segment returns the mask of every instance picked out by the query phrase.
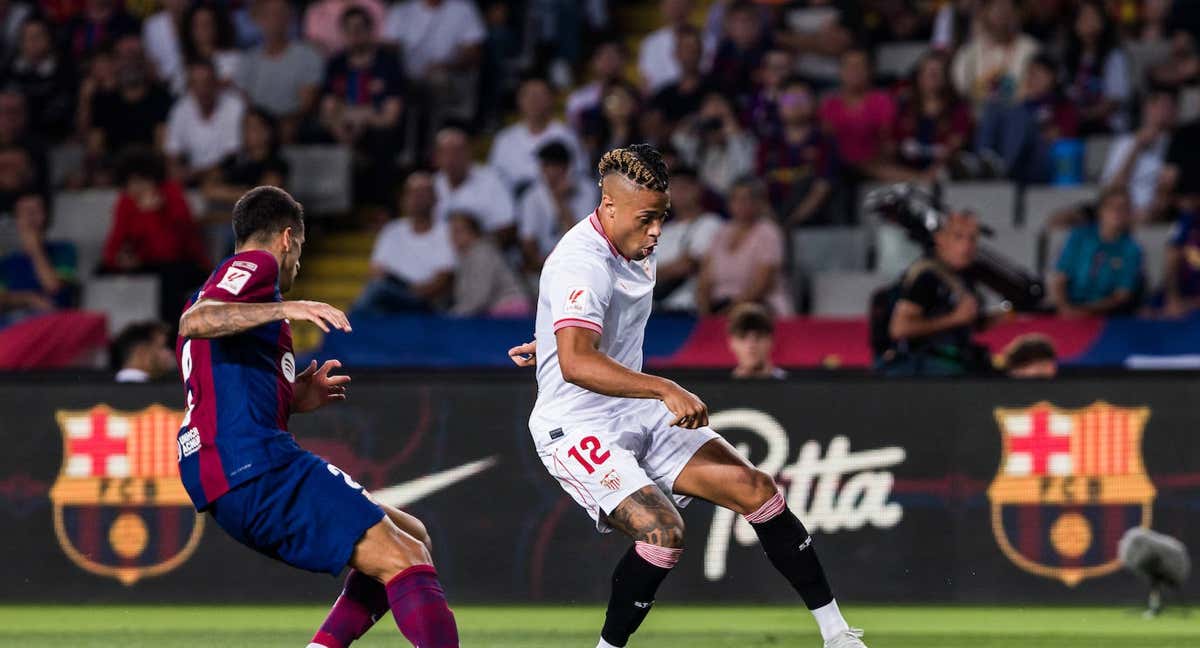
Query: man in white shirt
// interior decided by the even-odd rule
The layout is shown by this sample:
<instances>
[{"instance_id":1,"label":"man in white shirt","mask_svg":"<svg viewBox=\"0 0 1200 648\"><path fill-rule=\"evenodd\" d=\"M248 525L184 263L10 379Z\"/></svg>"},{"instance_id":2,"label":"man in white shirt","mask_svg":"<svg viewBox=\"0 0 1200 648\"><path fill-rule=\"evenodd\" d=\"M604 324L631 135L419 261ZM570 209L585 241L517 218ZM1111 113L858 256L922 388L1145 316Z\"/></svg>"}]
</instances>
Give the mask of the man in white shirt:
<instances>
[{"instance_id":1,"label":"man in white shirt","mask_svg":"<svg viewBox=\"0 0 1200 648\"><path fill-rule=\"evenodd\" d=\"M680 69L674 55L675 49L675 36L677 31L689 25L689 18L693 8L692 0L661 0L660 5L664 26L652 32L644 38L639 48L638 69L641 76L643 88L649 96L664 86L677 80L680 75Z\"/></svg>"},{"instance_id":2,"label":"man in white shirt","mask_svg":"<svg viewBox=\"0 0 1200 648\"><path fill-rule=\"evenodd\" d=\"M1141 114L1141 124L1136 132L1123 135L1117 138L1109 152L1101 178L1102 185L1127 187L1136 220L1142 222L1154 219L1156 206L1155 201L1177 111L1175 96L1170 90L1154 89L1144 98Z\"/></svg>"},{"instance_id":3,"label":"man in white shirt","mask_svg":"<svg viewBox=\"0 0 1200 648\"><path fill-rule=\"evenodd\" d=\"M164 150L169 157L173 176L189 184L216 167L229 155L238 151L241 139L241 124L245 111L244 101L236 92L220 89L213 63L200 59L188 64L189 93L177 101L170 112L167 123Z\"/></svg>"},{"instance_id":4,"label":"man in white shirt","mask_svg":"<svg viewBox=\"0 0 1200 648\"><path fill-rule=\"evenodd\" d=\"M371 258L371 279L352 309L355 313L384 314L404 312L431 312L448 295L452 285L455 257L447 225L433 220L434 193L432 176L425 172L413 172L406 180L401 204L402 215L385 226L377 237Z\"/></svg>"},{"instance_id":5,"label":"man in white shirt","mask_svg":"<svg viewBox=\"0 0 1200 648\"><path fill-rule=\"evenodd\" d=\"M445 223L450 212L466 211L474 215L483 231L503 247L515 239L516 230L513 201L508 187L493 168L473 163L471 159L471 143L466 131L457 126L448 126L439 130L435 138L434 161L437 172L434 178L434 187L436 196L435 219L440 223Z\"/></svg>"},{"instance_id":6,"label":"man in white shirt","mask_svg":"<svg viewBox=\"0 0 1200 648\"><path fill-rule=\"evenodd\" d=\"M566 101L565 110L568 123L577 131L582 128L584 114L598 107L604 90L609 84L624 80L627 53L624 45L617 37L598 43L590 60L592 80L569 94Z\"/></svg>"},{"instance_id":7,"label":"man in white shirt","mask_svg":"<svg viewBox=\"0 0 1200 648\"><path fill-rule=\"evenodd\" d=\"M147 55L154 64L159 80L168 85L175 96L182 95L186 90L187 80L178 29L182 25L185 14L190 3L186 0L162 0L162 9L145 20L142 29L142 35Z\"/></svg>"},{"instance_id":8,"label":"man in white shirt","mask_svg":"<svg viewBox=\"0 0 1200 648\"><path fill-rule=\"evenodd\" d=\"M564 143L572 153L575 174L583 175L584 154L575 134L560 121L553 118L553 94L549 84L545 79L534 77L524 81L518 90L517 103L520 121L501 130L494 139L489 158L489 165L500 173L514 193L519 193L537 179L540 173L536 152L549 141L558 140Z\"/></svg>"},{"instance_id":9,"label":"man in white shirt","mask_svg":"<svg viewBox=\"0 0 1200 648\"><path fill-rule=\"evenodd\" d=\"M526 269L538 272L561 236L597 205L599 197L597 185L589 179L571 173L571 152L560 142L555 141L545 145L537 152L542 176L523 194L518 207L518 233Z\"/></svg>"},{"instance_id":10,"label":"man in white shirt","mask_svg":"<svg viewBox=\"0 0 1200 648\"><path fill-rule=\"evenodd\" d=\"M792 584L816 619L826 648L865 648L859 631L850 629L841 615L807 530L789 509L772 476L756 468L708 426L707 406L696 396L670 380L642 372L644 330L650 313L656 271L654 253L669 206L667 169L659 153L649 145L639 144L605 153L599 165L603 193L599 207L565 235L547 261L541 277L536 320L536 348L519 347L509 351L518 364L530 364L518 354L536 353L538 396L528 424L537 453L560 486L593 518L599 532L618 530L635 542L614 570L612 591L598 648L624 647L649 612L660 584L678 561L683 550L684 525L677 509L697 497L745 516L773 566Z\"/></svg>"},{"instance_id":11,"label":"man in white shirt","mask_svg":"<svg viewBox=\"0 0 1200 648\"><path fill-rule=\"evenodd\" d=\"M324 62L318 53L306 43L292 38L291 31L293 20L291 5L285 0L260 0L255 6L255 19L263 35L263 43L247 54L235 80L252 104L260 107L280 121L280 130L284 142L292 142L302 118L313 110L316 105L323 72Z\"/></svg>"},{"instance_id":12,"label":"man in white shirt","mask_svg":"<svg viewBox=\"0 0 1200 648\"><path fill-rule=\"evenodd\" d=\"M114 341L110 349L111 366L118 369L114 380L119 383L144 383L159 379L174 371L177 366L173 350L168 343L168 327L160 321L148 321L131 324L124 328Z\"/></svg>"},{"instance_id":13,"label":"man in white shirt","mask_svg":"<svg viewBox=\"0 0 1200 648\"><path fill-rule=\"evenodd\" d=\"M433 72L477 67L486 34L482 19L474 3L466 0L405 0L396 4L388 11L383 28L383 40L397 43L401 48L407 75L413 79L425 79Z\"/></svg>"}]
</instances>

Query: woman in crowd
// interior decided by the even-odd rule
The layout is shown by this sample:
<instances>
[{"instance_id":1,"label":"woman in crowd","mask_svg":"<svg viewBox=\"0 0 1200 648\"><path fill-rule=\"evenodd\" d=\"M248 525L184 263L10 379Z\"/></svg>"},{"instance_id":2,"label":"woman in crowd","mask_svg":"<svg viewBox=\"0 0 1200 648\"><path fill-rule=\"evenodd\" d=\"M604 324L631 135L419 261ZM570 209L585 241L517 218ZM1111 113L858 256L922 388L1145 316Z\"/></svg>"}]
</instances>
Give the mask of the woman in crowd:
<instances>
[{"instance_id":1,"label":"woman in crowd","mask_svg":"<svg viewBox=\"0 0 1200 648\"><path fill-rule=\"evenodd\" d=\"M1116 27L1106 14L1100 0L1088 0L1080 4L1076 12L1065 55L1067 96L1080 106L1080 128L1083 135L1111 132L1122 132L1129 129L1128 102L1132 95L1132 90L1128 58L1118 44Z\"/></svg>"}]
</instances>

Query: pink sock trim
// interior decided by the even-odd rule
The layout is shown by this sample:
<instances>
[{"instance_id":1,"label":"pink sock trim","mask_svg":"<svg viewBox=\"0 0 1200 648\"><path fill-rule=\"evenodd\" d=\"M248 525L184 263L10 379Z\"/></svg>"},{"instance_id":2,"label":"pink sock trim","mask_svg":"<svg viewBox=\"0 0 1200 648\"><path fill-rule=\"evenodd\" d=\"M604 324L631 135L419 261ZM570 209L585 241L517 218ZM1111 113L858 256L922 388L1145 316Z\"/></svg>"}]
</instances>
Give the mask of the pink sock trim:
<instances>
[{"instance_id":1,"label":"pink sock trim","mask_svg":"<svg viewBox=\"0 0 1200 648\"><path fill-rule=\"evenodd\" d=\"M330 648L346 648L337 638L330 634L319 630L312 639L310 643L315 643Z\"/></svg>"},{"instance_id":2,"label":"pink sock trim","mask_svg":"<svg viewBox=\"0 0 1200 648\"><path fill-rule=\"evenodd\" d=\"M666 548L640 541L635 541L635 551L639 556L652 565L665 569L672 569L678 562L683 550L682 548Z\"/></svg>"},{"instance_id":3,"label":"pink sock trim","mask_svg":"<svg viewBox=\"0 0 1200 648\"><path fill-rule=\"evenodd\" d=\"M744 516L747 521L751 523L762 523L770 520L782 513L786 508L786 503L781 493L777 493L755 511Z\"/></svg>"},{"instance_id":4,"label":"pink sock trim","mask_svg":"<svg viewBox=\"0 0 1200 648\"><path fill-rule=\"evenodd\" d=\"M437 573L433 565L423 564L419 564L408 568L399 573L387 582L385 587L390 588L396 583L410 575L422 572L432 574L436 579Z\"/></svg>"}]
</instances>

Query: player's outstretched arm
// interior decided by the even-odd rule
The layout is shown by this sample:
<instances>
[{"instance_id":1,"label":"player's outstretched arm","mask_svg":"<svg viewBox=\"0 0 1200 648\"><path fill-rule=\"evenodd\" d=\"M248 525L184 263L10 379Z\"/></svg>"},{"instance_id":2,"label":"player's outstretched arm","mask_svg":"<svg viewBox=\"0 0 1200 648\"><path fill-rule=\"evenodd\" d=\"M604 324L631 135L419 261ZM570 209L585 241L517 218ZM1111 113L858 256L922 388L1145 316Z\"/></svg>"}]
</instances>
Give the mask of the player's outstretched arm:
<instances>
[{"instance_id":1,"label":"player's outstretched arm","mask_svg":"<svg viewBox=\"0 0 1200 648\"><path fill-rule=\"evenodd\" d=\"M566 327L555 332L560 366L564 380L593 392L614 397L653 399L661 400L676 417L672 424L692 429L708 425L707 407L700 399L671 380L631 370L598 350L600 335L592 330L578 327Z\"/></svg>"},{"instance_id":2,"label":"player's outstretched arm","mask_svg":"<svg viewBox=\"0 0 1200 648\"><path fill-rule=\"evenodd\" d=\"M306 301L260 302L251 303L239 302L226 302L204 298L181 315L179 330L181 336L191 338L215 338L238 334L265 324L284 319L310 321L327 333L332 329L348 332L352 330L346 315L335 307L320 302Z\"/></svg>"}]
</instances>

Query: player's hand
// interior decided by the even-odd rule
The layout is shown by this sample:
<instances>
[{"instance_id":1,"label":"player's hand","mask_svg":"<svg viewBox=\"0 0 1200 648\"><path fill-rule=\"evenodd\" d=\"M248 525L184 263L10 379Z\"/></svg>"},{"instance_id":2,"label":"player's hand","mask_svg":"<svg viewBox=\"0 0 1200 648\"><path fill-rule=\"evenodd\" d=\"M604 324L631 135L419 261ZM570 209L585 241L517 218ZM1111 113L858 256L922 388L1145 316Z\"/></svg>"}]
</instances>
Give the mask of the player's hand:
<instances>
[{"instance_id":1,"label":"player's hand","mask_svg":"<svg viewBox=\"0 0 1200 648\"><path fill-rule=\"evenodd\" d=\"M313 301L284 301L283 306L284 317L290 320L300 320L312 322L327 334L333 328L347 333L352 331L348 318L342 311L325 303Z\"/></svg>"},{"instance_id":2,"label":"player's hand","mask_svg":"<svg viewBox=\"0 0 1200 648\"><path fill-rule=\"evenodd\" d=\"M526 367L536 365L536 341L532 341L510 348L508 354L513 363L519 367Z\"/></svg>"},{"instance_id":3,"label":"player's hand","mask_svg":"<svg viewBox=\"0 0 1200 648\"><path fill-rule=\"evenodd\" d=\"M294 384L292 410L297 413L312 411L330 403L346 400L346 386L352 378L345 375L330 376L330 371L341 367L339 360L329 360L319 367L314 359L303 372L296 376Z\"/></svg>"},{"instance_id":4,"label":"player's hand","mask_svg":"<svg viewBox=\"0 0 1200 648\"><path fill-rule=\"evenodd\" d=\"M708 425L708 413L707 406L695 395L673 382L668 381L668 386L660 398L671 413L675 415L672 425L689 429L696 429Z\"/></svg>"}]
</instances>

